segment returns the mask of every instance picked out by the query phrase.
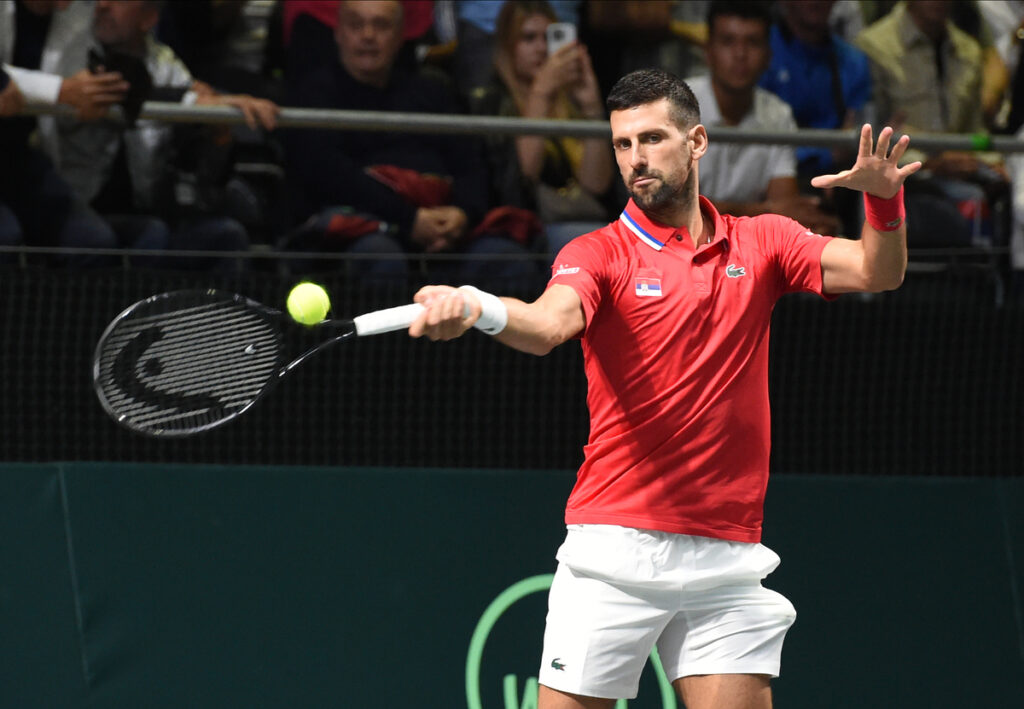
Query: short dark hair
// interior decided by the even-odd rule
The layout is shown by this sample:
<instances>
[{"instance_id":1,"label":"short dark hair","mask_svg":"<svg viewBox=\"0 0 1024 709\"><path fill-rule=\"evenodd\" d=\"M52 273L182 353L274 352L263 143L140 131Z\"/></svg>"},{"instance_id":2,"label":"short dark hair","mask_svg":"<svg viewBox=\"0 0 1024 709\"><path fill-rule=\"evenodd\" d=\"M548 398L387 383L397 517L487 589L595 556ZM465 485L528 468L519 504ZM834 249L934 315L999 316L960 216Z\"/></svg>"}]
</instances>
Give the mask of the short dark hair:
<instances>
[{"instance_id":1,"label":"short dark hair","mask_svg":"<svg viewBox=\"0 0 1024 709\"><path fill-rule=\"evenodd\" d=\"M764 0L713 0L709 3L707 18L707 28L709 37L714 31L715 20L719 17L739 17L743 19L762 22L765 29L765 36L769 34L773 19L771 3Z\"/></svg>"},{"instance_id":2,"label":"short dark hair","mask_svg":"<svg viewBox=\"0 0 1024 709\"><path fill-rule=\"evenodd\" d=\"M659 69L641 69L630 73L619 79L609 93L606 102L608 112L623 110L665 99L670 102L672 119L681 128L686 129L701 122L699 104L690 87L682 80L670 73Z\"/></svg>"}]
</instances>

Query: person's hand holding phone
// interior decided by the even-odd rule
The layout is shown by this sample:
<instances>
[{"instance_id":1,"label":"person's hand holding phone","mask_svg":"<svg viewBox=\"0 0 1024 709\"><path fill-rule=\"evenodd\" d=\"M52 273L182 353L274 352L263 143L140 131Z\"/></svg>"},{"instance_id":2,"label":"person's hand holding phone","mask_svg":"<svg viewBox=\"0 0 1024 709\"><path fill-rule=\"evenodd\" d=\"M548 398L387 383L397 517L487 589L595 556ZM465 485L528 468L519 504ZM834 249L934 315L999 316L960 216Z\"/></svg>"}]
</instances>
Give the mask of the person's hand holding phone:
<instances>
[{"instance_id":1,"label":"person's hand holding phone","mask_svg":"<svg viewBox=\"0 0 1024 709\"><path fill-rule=\"evenodd\" d=\"M552 22L545 28L545 33L548 51L548 55L552 56L556 54L564 47L575 44L577 40L577 33L576 28L572 23L558 22Z\"/></svg>"},{"instance_id":2,"label":"person's hand holding phone","mask_svg":"<svg viewBox=\"0 0 1024 709\"><path fill-rule=\"evenodd\" d=\"M570 86L570 96L580 109L585 119L604 119L604 106L599 84L594 71L589 53L584 45L576 45L579 69L577 80Z\"/></svg>"},{"instance_id":3,"label":"person's hand holding phone","mask_svg":"<svg viewBox=\"0 0 1024 709\"><path fill-rule=\"evenodd\" d=\"M550 100L560 91L572 87L574 83L580 80L579 45L565 45L554 54L549 56L538 71L533 83L532 91Z\"/></svg>"}]
</instances>

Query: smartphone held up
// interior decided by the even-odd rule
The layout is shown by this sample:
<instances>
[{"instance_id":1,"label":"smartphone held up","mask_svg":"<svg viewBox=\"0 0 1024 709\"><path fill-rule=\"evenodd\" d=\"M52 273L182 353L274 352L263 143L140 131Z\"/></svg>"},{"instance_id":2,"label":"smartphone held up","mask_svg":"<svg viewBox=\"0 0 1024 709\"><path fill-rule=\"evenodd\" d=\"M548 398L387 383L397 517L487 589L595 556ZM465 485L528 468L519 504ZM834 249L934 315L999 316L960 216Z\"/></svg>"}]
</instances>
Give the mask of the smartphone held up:
<instances>
[{"instance_id":1,"label":"smartphone held up","mask_svg":"<svg viewBox=\"0 0 1024 709\"><path fill-rule=\"evenodd\" d=\"M558 22L553 22L546 27L546 37L549 56L555 54L565 46L576 42L577 38L576 26L572 23Z\"/></svg>"}]
</instances>

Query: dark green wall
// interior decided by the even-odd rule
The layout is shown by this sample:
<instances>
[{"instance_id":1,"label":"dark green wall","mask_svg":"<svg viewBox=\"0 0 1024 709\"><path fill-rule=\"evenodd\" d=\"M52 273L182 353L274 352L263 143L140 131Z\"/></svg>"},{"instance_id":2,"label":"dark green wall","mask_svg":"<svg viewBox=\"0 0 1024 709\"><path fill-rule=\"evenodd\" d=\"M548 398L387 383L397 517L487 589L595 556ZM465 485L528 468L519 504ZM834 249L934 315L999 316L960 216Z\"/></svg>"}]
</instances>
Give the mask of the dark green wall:
<instances>
[{"instance_id":1,"label":"dark green wall","mask_svg":"<svg viewBox=\"0 0 1024 709\"><path fill-rule=\"evenodd\" d=\"M295 468L81 464L0 466L0 707L464 707L466 657L472 633L484 610L502 591L521 579L554 571L553 555L562 535L561 508L572 482L571 473L534 471ZM964 480L777 475L769 486L765 542L781 554L784 563L768 582L793 600L799 617L788 638L776 694L779 707L1024 707L1024 635L1021 624L1024 577L1024 479ZM484 708L503 708L501 684L505 674L515 674L519 689L535 672L544 614L543 592L516 602L498 622L484 647L480 681ZM649 672L632 707L662 707L655 679Z\"/></svg>"}]
</instances>

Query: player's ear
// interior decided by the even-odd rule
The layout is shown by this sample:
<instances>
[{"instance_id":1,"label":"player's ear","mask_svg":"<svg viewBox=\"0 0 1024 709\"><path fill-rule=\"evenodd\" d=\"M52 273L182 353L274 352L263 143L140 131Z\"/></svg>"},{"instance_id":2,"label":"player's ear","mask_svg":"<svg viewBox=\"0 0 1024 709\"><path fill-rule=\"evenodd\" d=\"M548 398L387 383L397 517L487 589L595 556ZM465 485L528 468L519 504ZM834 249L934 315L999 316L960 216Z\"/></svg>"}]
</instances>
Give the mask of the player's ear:
<instances>
[{"instance_id":1,"label":"player's ear","mask_svg":"<svg viewBox=\"0 0 1024 709\"><path fill-rule=\"evenodd\" d=\"M708 145L708 136L705 127L701 124L697 124L687 132L687 141L689 145L693 159L698 160L703 156L707 149Z\"/></svg>"}]
</instances>

